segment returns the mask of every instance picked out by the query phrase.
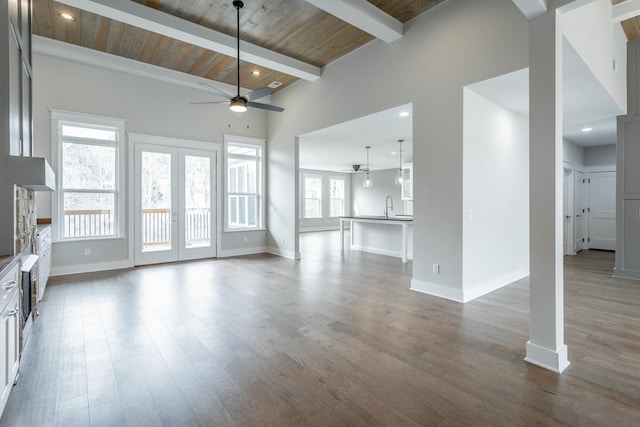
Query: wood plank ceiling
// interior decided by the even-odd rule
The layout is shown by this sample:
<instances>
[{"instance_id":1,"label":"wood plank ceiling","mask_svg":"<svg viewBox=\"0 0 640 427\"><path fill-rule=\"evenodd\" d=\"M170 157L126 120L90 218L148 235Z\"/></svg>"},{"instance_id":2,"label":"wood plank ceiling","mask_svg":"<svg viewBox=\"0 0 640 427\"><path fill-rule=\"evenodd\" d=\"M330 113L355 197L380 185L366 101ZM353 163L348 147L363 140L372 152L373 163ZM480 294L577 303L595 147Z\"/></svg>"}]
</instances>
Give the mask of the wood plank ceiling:
<instances>
[{"instance_id":1,"label":"wood plank ceiling","mask_svg":"<svg viewBox=\"0 0 640 427\"><path fill-rule=\"evenodd\" d=\"M640 17L636 17L634 18L628 19L621 22L623 29L628 40L634 39L640 36ZM612 0L612 4L617 4L622 2L625 0Z\"/></svg>"},{"instance_id":2,"label":"wood plank ceiling","mask_svg":"<svg viewBox=\"0 0 640 427\"><path fill-rule=\"evenodd\" d=\"M221 82L233 85L237 84L235 56L229 56L65 5L52 0L33 0L33 33L42 36ZM302 0L246 0L240 15L240 31L242 40L318 67L323 67L371 41L373 36ZM236 14L231 0L131 0L140 4L228 35L236 36ZM296 77L241 60L241 81L244 88L254 90L278 81L283 84L272 91L277 92L297 81ZM403 23L428 10L444 0L368 0L371 4ZM633 18L621 23L629 40L640 36L640 18ZM73 22L65 21L58 15L67 11L77 19ZM615 5L624 0L611 0Z\"/></svg>"},{"instance_id":3,"label":"wood plank ceiling","mask_svg":"<svg viewBox=\"0 0 640 427\"><path fill-rule=\"evenodd\" d=\"M221 82L233 85L237 84L235 57L218 53L168 37L71 7L53 0L33 0L33 33L42 36ZM374 39L371 35L302 0L245 0L245 6L240 12L240 32L242 40L318 67L323 67ZM236 12L231 0L132 0L137 3L235 37L236 31ZM241 61L241 81L244 88L254 90L268 85L275 81L283 83L274 93L298 81L297 77ZM372 4L403 23L445 0L369 0ZM66 11L77 19L73 22L65 21L58 15Z\"/></svg>"}]
</instances>

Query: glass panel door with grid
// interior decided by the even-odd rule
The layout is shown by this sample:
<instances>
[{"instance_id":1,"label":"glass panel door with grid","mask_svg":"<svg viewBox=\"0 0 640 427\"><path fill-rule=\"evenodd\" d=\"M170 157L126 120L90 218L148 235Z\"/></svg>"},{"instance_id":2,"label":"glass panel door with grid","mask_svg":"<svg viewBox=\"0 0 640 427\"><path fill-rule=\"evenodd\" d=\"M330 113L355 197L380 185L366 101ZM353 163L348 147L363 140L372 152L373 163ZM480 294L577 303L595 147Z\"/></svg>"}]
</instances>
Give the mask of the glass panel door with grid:
<instances>
[{"instance_id":1,"label":"glass panel door with grid","mask_svg":"<svg viewBox=\"0 0 640 427\"><path fill-rule=\"evenodd\" d=\"M215 153L203 150L185 149L163 145L144 144L136 143L135 151L135 264L140 265L210 257L216 256L215 235Z\"/></svg>"}]
</instances>

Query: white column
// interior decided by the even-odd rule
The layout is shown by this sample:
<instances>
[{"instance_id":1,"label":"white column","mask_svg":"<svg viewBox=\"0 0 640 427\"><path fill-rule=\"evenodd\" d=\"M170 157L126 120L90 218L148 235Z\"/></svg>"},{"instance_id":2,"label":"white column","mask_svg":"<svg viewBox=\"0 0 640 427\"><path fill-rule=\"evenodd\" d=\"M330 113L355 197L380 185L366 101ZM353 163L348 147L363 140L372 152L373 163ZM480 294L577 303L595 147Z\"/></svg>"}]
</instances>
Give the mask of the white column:
<instances>
[{"instance_id":1,"label":"white column","mask_svg":"<svg viewBox=\"0 0 640 427\"><path fill-rule=\"evenodd\" d=\"M526 361L559 373L569 365L564 337L563 286L563 268L562 185L563 181L562 160L562 49L563 39L556 8L561 1L557 1L546 13L530 20L530 70L529 74L530 96L530 338L526 346Z\"/></svg>"}]
</instances>

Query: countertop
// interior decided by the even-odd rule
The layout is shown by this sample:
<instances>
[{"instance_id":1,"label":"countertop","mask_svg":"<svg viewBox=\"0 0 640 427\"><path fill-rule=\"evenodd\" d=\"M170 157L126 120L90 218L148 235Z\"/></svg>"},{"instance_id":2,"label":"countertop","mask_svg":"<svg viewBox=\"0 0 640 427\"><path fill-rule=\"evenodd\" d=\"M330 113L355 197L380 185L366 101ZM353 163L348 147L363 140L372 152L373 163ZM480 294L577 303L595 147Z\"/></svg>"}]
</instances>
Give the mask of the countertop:
<instances>
[{"instance_id":1,"label":"countertop","mask_svg":"<svg viewBox=\"0 0 640 427\"><path fill-rule=\"evenodd\" d=\"M9 255L11 256L0 256L0 276L4 275L8 270L16 262L20 259L20 256L15 256Z\"/></svg>"},{"instance_id":2,"label":"countertop","mask_svg":"<svg viewBox=\"0 0 640 427\"><path fill-rule=\"evenodd\" d=\"M398 221L413 222L413 216L391 216L389 217L381 216L363 215L361 216L345 216L339 217L344 219L351 220L355 219L356 220L360 219L365 220L370 220L393 221Z\"/></svg>"}]
</instances>

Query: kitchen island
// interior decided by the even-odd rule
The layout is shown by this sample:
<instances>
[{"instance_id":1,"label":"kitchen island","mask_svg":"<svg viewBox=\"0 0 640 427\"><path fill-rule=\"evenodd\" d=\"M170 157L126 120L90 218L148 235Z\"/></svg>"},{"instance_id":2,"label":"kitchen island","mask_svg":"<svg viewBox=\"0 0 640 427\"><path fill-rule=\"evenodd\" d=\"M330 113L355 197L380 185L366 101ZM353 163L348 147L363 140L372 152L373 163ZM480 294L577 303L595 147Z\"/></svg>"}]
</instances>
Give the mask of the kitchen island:
<instances>
[{"instance_id":1,"label":"kitchen island","mask_svg":"<svg viewBox=\"0 0 640 427\"><path fill-rule=\"evenodd\" d=\"M388 227L401 226L401 244L400 251L403 264L408 261L408 245L410 226L412 229L413 221L413 216L344 216L340 218L340 235L341 251L344 251L344 237L345 223L349 222L351 230L350 237L350 248L363 250L386 255L395 256L393 248L387 247L370 248L365 245L355 245L356 237L355 224L361 224L360 234L364 236L367 232L388 234L388 238L378 240L385 240L385 243L392 243L393 239L393 230L388 230ZM366 228L367 224L373 225L368 231Z\"/></svg>"}]
</instances>

